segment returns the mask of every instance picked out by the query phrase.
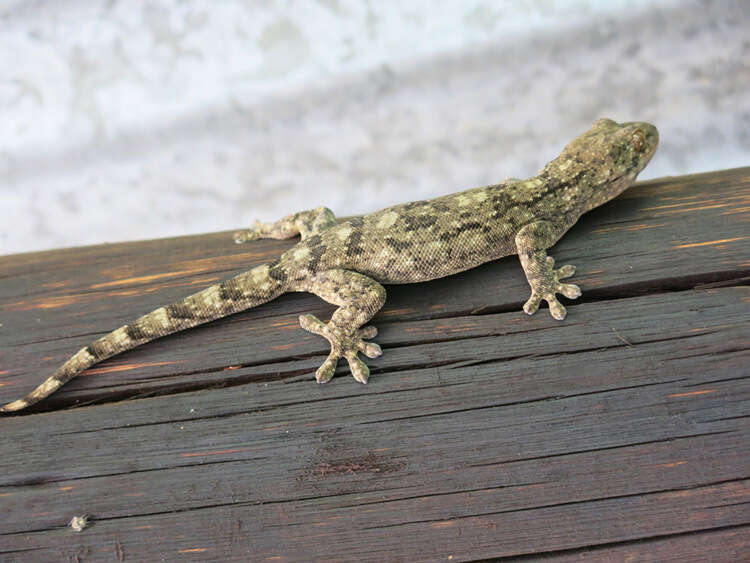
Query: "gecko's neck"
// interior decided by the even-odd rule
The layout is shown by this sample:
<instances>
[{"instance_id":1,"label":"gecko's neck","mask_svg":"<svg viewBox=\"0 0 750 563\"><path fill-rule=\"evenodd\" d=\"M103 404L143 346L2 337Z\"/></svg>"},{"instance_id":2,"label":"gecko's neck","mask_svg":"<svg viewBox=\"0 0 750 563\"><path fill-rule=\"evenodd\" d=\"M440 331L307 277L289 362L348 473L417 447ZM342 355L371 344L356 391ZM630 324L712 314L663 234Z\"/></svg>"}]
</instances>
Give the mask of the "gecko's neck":
<instances>
[{"instance_id":1,"label":"gecko's neck","mask_svg":"<svg viewBox=\"0 0 750 563\"><path fill-rule=\"evenodd\" d=\"M558 209L562 212L575 214L579 216L617 196L633 182L632 178L615 176L610 169L592 166L573 158L561 156L547 164L537 177L544 184L547 195L547 204Z\"/></svg>"}]
</instances>

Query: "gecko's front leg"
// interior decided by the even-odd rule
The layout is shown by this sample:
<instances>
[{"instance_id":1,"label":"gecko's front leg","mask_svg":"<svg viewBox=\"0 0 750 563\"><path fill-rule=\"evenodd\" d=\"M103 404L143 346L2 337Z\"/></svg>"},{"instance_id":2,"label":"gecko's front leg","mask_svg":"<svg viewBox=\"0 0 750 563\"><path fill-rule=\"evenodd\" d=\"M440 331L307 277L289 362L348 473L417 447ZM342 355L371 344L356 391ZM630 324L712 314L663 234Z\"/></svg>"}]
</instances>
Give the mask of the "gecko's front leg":
<instances>
[{"instance_id":1,"label":"gecko's front leg","mask_svg":"<svg viewBox=\"0 0 750 563\"><path fill-rule=\"evenodd\" d=\"M331 348L329 356L316 372L316 380L320 383L325 383L332 378L339 359L343 357L347 360L353 376L359 382L366 383L369 376L369 367L357 356L360 352L371 358L375 358L383 354L379 344L365 341L377 335L377 330L372 326L361 328L384 304L386 296L385 288L373 279L356 272L340 269L332 269L317 274L307 283L305 290L314 293L326 301L339 306L327 324L312 315L303 315L299 317L301 328L324 337L329 341Z\"/></svg>"},{"instance_id":2,"label":"gecko's front leg","mask_svg":"<svg viewBox=\"0 0 750 563\"><path fill-rule=\"evenodd\" d=\"M328 207L319 207L314 209L295 213L269 224L256 221L250 229L237 232L233 235L235 242L240 243L263 238L286 239L299 235L304 239L336 224L336 217Z\"/></svg>"},{"instance_id":3,"label":"gecko's front leg","mask_svg":"<svg viewBox=\"0 0 750 563\"><path fill-rule=\"evenodd\" d=\"M575 267L571 265L566 265L558 269L554 269L554 259L546 255L546 249L553 245L561 235L560 228L548 221L537 221L523 227L516 235L515 240L518 254L531 290L531 296L523 306L523 310L530 315L537 311L541 300L547 301L552 316L558 320L563 320L566 315L566 309L557 299L556 294L559 293L573 300L581 295L581 290L577 285L559 282L575 274Z\"/></svg>"}]
</instances>

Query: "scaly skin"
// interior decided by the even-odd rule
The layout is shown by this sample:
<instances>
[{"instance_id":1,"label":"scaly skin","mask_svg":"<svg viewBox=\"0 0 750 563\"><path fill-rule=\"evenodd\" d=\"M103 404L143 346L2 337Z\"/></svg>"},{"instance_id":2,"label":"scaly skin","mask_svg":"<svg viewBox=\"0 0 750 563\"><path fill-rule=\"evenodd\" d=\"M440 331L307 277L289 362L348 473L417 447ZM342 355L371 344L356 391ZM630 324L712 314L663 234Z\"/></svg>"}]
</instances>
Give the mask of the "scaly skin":
<instances>
[{"instance_id":1,"label":"scaly skin","mask_svg":"<svg viewBox=\"0 0 750 563\"><path fill-rule=\"evenodd\" d=\"M546 165L536 177L523 180L514 179L429 200L401 204L340 223L325 206L291 215L273 224L256 223L251 229L234 234L237 243L268 237L289 238L301 234L301 241L274 262L257 267L168 306L162 307L104 336L76 353L40 386L24 398L0 407L0 412L18 411L44 398L85 369L105 359L155 339L265 303L285 292L308 291L339 307L326 324L310 314L299 317L302 328L328 339L332 352L316 373L318 383L330 381L339 359L345 357L356 380L366 384L370 371L357 354L362 353L373 359L383 353L378 345L368 341L378 333L373 326L362 328L384 304L387 295L382 284L413 283L441 278L511 254L518 254L532 292L523 309L532 315L545 300L554 319L564 320L567 311L555 296L559 293L573 300L582 294L578 286L560 281L575 274L572 264L554 269L554 260L545 253L586 212L610 200L631 185L653 155L658 144L658 130L648 123L620 123L600 118L591 129L569 143L558 158Z\"/></svg>"}]
</instances>

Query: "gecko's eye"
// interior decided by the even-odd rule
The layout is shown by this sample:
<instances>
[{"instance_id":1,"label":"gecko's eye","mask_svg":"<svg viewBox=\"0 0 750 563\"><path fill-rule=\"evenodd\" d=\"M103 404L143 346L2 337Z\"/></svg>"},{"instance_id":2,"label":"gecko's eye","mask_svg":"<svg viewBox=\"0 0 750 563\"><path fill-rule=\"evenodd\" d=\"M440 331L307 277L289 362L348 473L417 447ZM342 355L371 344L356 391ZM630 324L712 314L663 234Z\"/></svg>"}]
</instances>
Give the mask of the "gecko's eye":
<instances>
[{"instance_id":1,"label":"gecko's eye","mask_svg":"<svg viewBox=\"0 0 750 563\"><path fill-rule=\"evenodd\" d=\"M637 129L633 134L631 138L631 143L634 149L638 152L644 152L646 147L645 136L643 132Z\"/></svg>"}]
</instances>

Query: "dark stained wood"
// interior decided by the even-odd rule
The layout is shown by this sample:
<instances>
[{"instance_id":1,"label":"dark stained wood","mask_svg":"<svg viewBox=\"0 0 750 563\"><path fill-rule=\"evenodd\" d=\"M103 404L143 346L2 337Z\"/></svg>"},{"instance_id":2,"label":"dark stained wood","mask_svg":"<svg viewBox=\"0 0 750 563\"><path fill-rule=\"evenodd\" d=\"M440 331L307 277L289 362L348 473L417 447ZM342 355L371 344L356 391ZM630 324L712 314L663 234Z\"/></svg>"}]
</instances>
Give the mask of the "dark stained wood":
<instances>
[{"instance_id":1,"label":"dark stained wood","mask_svg":"<svg viewBox=\"0 0 750 563\"><path fill-rule=\"evenodd\" d=\"M459 561L498 557L549 558L563 561L688 560L740 561L750 559L750 167L727 171L644 182L582 219L552 252L559 264L575 263L584 297L570 303L566 322L553 321L544 309L531 318L519 310L529 291L515 257L446 279L412 286L390 286L387 306L374 320L385 355L369 362L373 375L366 387L346 375L320 387L311 374L326 354L325 341L297 328L299 313L329 314L332 308L312 295L291 294L261 307L144 346L91 369L28 414L0 418L0 561L302 560ZM275 256L294 242L269 241L234 246L227 233L0 257L0 402L11 400L31 390L79 347L140 314ZM72 515L91 514L91 526L79 534L65 527Z\"/></svg>"}]
</instances>

